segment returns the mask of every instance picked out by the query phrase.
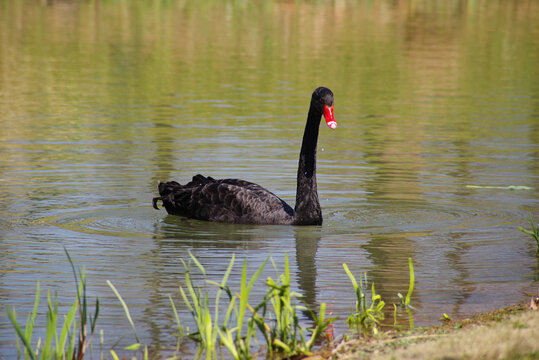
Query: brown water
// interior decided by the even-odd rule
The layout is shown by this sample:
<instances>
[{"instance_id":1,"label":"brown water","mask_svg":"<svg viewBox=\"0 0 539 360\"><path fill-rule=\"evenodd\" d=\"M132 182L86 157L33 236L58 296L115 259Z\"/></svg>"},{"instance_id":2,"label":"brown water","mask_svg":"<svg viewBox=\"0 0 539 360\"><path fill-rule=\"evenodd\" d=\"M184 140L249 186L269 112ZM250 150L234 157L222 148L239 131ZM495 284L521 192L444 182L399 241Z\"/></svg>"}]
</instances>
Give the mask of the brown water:
<instances>
[{"instance_id":1,"label":"brown water","mask_svg":"<svg viewBox=\"0 0 539 360\"><path fill-rule=\"evenodd\" d=\"M339 332L347 330L344 320L354 307L353 290L341 265L345 261L355 274L365 272L387 302L397 301L396 292L406 293L408 286L408 256L415 260L416 284L412 302L417 309L416 325L436 323L443 312L456 318L512 304L538 293L539 274L533 239L517 230L518 225L529 227L528 215L539 216L539 4L535 1L407 1L265 2L227 1L189 2L30 2L0 1L0 303L15 307L22 318L31 308L38 279L43 290L56 291L62 306L73 302L75 285L63 248L67 248L78 265L86 267L91 297L99 296L103 305L98 327L104 330L107 344L129 345L135 341L123 311L105 281L110 279L126 299L143 341L153 347L172 348L174 323L167 296L172 293L180 307L178 286L183 283L183 260L191 250L205 266L211 279L219 281L233 253L238 259L229 284L239 284L242 259L247 258L250 274L270 255L282 269L285 252L290 258L295 290L304 295L309 304L329 303ZM187 181L195 174L242 178L263 185L294 205L297 157L311 91L322 84L334 90L337 131L321 128L319 144L318 185L324 218L322 227L238 226L194 221L167 215L150 207L157 180ZM15 336L4 310L0 314L0 357L11 358L16 354ZM253 303L265 290L262 280L254 290ZM181 306L182 320L189 325L189 313ZM269 266L262 278L276 273Z\"/></svg>"}]
</instances>

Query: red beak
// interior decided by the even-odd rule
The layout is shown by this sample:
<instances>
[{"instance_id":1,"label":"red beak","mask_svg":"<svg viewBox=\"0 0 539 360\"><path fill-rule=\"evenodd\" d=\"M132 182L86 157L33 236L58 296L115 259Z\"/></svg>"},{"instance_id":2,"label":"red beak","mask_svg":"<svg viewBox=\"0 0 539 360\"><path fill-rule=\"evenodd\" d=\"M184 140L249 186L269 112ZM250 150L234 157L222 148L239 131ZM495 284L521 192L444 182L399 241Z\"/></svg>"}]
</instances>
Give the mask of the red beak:
<instances>
[{"instance_id":1,"label":"red beak","mask_svg":"<svg viewBox=\"0 0 539 360\"><path fill-rule=\"evenodd\" d=\"M333 129L337 128L337 124L334 118L333 113L333 105L330 107L324 104L324 115L327 125L332 129Z\"/></svg>"}]
</instances>

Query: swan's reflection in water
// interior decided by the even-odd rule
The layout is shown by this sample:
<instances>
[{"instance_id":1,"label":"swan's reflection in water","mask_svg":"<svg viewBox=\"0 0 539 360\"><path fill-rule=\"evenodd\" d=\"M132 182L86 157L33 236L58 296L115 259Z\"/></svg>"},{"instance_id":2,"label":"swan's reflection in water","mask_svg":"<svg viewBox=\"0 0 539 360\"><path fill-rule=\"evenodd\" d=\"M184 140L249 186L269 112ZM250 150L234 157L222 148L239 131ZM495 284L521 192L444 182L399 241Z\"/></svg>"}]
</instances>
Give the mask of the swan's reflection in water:
<instances>
[{"instance_id":1,"label":"swan's reflection in water","mask_svg":"<svg viewBox=\"0 0 539 360\"><path fill-rule=\"evenodd\" d=\"M306 305L313 310L318 309L317 296L317 290L316 283L317 277L316 256L321 236L321 227L295 227L295 234L296 259L297 267L297 281Z\"/></svg>"}]
</instances>

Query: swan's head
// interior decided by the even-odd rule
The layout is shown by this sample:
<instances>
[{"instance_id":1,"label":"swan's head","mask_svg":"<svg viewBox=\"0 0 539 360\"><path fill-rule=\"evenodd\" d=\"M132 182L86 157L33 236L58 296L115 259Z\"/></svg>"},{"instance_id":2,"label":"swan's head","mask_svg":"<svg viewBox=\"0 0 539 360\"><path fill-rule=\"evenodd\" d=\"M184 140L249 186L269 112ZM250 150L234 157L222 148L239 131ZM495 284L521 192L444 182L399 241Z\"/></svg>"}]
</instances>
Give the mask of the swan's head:
<instances>
[{"instance_id":1,"label":"swan's head","mask_svg":"<svg viewBox=\"0 0 539 360\"><path fill-rule=\"evenodd\" d=\"M330 89L323 87L319 87L313 92L312 99L312 104L317 107L322 114L323 114L327 124L331 129L337 128L337 124L334 118L333 111L334 97L333 93Z\"/></svg>"}]
</instances>

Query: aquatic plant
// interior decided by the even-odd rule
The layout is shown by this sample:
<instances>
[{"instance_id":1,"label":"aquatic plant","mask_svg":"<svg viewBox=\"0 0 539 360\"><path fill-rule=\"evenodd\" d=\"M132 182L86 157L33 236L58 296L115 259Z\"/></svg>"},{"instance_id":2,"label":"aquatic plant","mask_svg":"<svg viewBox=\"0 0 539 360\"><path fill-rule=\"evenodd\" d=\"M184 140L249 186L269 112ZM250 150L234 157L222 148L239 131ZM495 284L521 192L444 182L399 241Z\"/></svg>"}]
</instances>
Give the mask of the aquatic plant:
<instances>
[{"instance_id":1,"label":"aquatic plant","mask_svg":"<svg viewBox=\"0 0 539 360\"><path fill-rule=\"evenodd\" d=\"M532 215L530 215L530 218L531 230L529 230L525 229L518 225L518 229L523 232L533 237L535 240L537 244L536 254L539 256L539 222L537 226L534 225Z\"/></svg>"},{"instance_id":2,"label":"aquatic plant","mask_svg":"<svg viewBox=\"0 0 539 360\"><path fill-rule=\"evenodd\" d=\"M229 287L223 281L221 284L213 283L227 292L230 301L223 325L219 331L221 342L227 347L231 354L236 359L251 359L251 340L256 337L255 330L255 323L252 317L247 320L246 334L242 336L243 323L248 309L252 311L252 307L248 303L252 288L254 284L258 279L267 262L267 259L263 262L247 283L246 271L247 263L245 258L242 268L242 275L240 287L240 293L233 293ZM230 329L228 325L232 312L236 321L236 326ZM239 298L239 303L235 300Z\"/></svg>"},{"instance_id":3,"label":"aquatic plant","mask_svg":"<svg viewBox=\"0 0 539 360\"><path fill-rule=\"evenodd\" d=\"M257 343L257 328L264 339L269 357L290 358L310 355L317 341L327 335L327 330L335 319L326 314L326 303L321 303L318 313L302 304L301 295L291 290L289 262L285 254L284 272L280 274L273 259L267 258L248 281L247 276L247 260L243 262L240 288L239 293L232 290L227 283L235 261L233 256L220 282L205 280L218 288L213 306L209 305L208 291L196 285L191 276L191 269L193 262L205 277L207 271L190 251L190 259L186 264L182 259L185 269L185 288L179 288L183 300L195 322L196 330L192 332L182 326L174 301L169 297L177 327L177 339L176 351L180 350L180 343L186 336L199 342L198 358L205 352L206 360L214 359L223 344L234 359L251 359L253 355L253 339ZM89 310L84 269L78 272L69 254L65 251L73 270L77 287L77 297L64 319L60 333L57 329L59 315L57 298L47 294L48 306L45 340L39 339L36 345L32 345L32 338L40 297L40 286L38 281L33 309L27 318L25 329L18 323L14 309L6 309L17 334L17 346L20 358L24 352L24 359L83 359L91 345L95 333L100 304L97 298L93 315ZM357 299L355 310L347 319L348 325L362 335L377 334L383 314L385 304L380 295L375 293L374 284L371 285L371 297L367 299L367 278L365 272L361 276L358 283L346 264L342 264L353 285ZM278 275L275 279L268 277L266 281L267 290L262 301L254 308L249 304L252 288L270 259ZM108 285L116 295L132 328L136 342L124 349L137 352L145 359L149 359L148 346L142 344L127 304L113 284L107 280ZM413 327L411 299L415 281L412 260L409 258L410 282L406 298L398 293L402 306L410 315L410 326ZM300 312L310 312L311 328L304 327L300 321ZM223 318L220 303L224 291L229 301ZM103 332L101 331L100 357L103 358ZM110 353L113 359L120 359L115 350L111 348ZM397 307L394 303L396 320Z\"/></svg>"},{"instance_id":4,"label":"aquatic plant","mask_svg":"<svg viewBox=\"0 0 539 360\"><path fill-rule=\"evenodd\" d=\"M208 293L195 286L191 279L190 273L191 269L191 262L194 262L205 277L206 273L205 269L191 252L188 252L191 258L186 265L182 258L182 262L186 270L185 275L185 281L189 297L183 287L179 287L181 295L193 318L197 329L196 332L187 335L200 343L199 354L204 350L206 351L206 359L212 359L216 353L218 343L217 342L219 323L219 302L222 292L222 288L218 290L215 300L215 305L213 315L208 302ZM234 263L234 255L222 279L221 284L225 286Z\"/></svg>"},{"instance_id":5,"label":"aquatic plant","mask_svg":"<svg viewBox=\"0 0 539 360\"><path fill-rule=\"evenodd\" d=\"M177 309L171 295L169 295L169 301L170 301L177 327L178 332L175 334L177 339L176 346L176 352L180 351L180 346L185 335L185 331L187 330L188 332L188 328L186 329L182 326Z\"/></svg>"},{"instance_id":6,"label":"aquatic plant","mask_svg":"<svg viewBox=\"0 0 539 360\"><path fill-rule=\"evenodd\" d=\"M275 352L286 358L309 355L315 342L321 335L325 334L328 327L335 318L326 318L326 304L322 302L318 314L304 306L296 304L301 297L301 295L290 290L290 275L288 258L285 253L284 273L280 275L277 281L268 276L266 284L268 288L263 301L254 309L252 318L265 338L270 357ZM313 328L308 330L301 325L298 312L306 310L310 312L313 323ZM308 340L305 332L310 332L311 336ZM277 268L272 259L273 267Z\"/></svg>"},{"instance_id":7,"label":"aquatic plant","mask_svg":"<svg viewBox=\"0 0 539 360\"><path fill-rule=\"evenodd\" d=\"M28 315L24 332L16 317L15 310L6 309L11 322L17 334L17 347L20 358L21 352L21 345L18 339L20 338L25 359L83 359L87 350L90 346L96 330L96 325L100 308L99 299L96 299L93 317L89 309L84 268L78 273L67 250L64 250L72 267L77 287L77 296L66 316L59 332L58 331L58 303L56 295L52 300L50 292L47 292L47 306L45 341L39 337L35 350L32 346L32 338L40 297L40 286L37 282L36 295L32 312ZM74 317L78 312L78 318Z\"/></svg>"},{"instance_id":8,"label":"aquatic plant","mask_svg":"<svg viewBox=\"0 0 539 360\"><path fill-rule=\"evenodd\" d=\"M409 269L410 279L409 284L409 288L406 297L405 297L400 293L396 294L400 300L400 306L404 308L409 308L413 309L414 308L410 305L411 299L411 295L412 295L415 283L415 277L412 259L408 257Z\"/></svg>"},{"instance_id":9,"label":"aquatic plant","mask_svg":"<svg viewBox=\"0 0 539 360\"><path fill-rule=\"evenodd\" d=\"M416 310L411 304L411 296L413 292L415 284L415 277L413 263L411 258L408 258L409 268L409 272L410 278L408 292L405 298L401 293L396 294L400 300L400 307L404 308L408 314L409 320L409 324L410 328L414 328L413 316L411 310ZM396 315L397 311L394 303L394 325L396 325Z\"/></svg>"},{"instance_id":10,"label":"aquatic plant","mask_svg":"<svg viewBox=\"0 0 539 360\"><path fill-rule=\"evenodd\" d=\"M371 297L369 302L367 295L367 277L366 273L360 274L359 283L344 262L343 267L353 285L356 297L355 311L347 319L347 323L349 327L355 330L362 336L378 335L378 329L384 319L384 315L383 311L385 304L380 295L375 292L374 282L371 285ZM412 310L416 310L411 304L411 298L415 284L415 277L412 259L408 259L410 277L408 291L405 297L400 293L396 294L400 301L399 307L393 303L393 313L394 321L393 326L397 327L397 318L398 308L404 308L409 317L409 327L413 329L414 325Z\"/></svg>"},{"instance_id":11,"label":"aquatic plant","mask_svg":"<svg viewBox=\"0 0 539 360\"><path fill-rule=\"evenodd\" d=\"M353 285L356 297L355 310L346 320L349 327L356 330L361 335L366 335L372 333L377 335L380 321L384 319L384 315L382 311L386 303L381 298L381 296L375 293L374 283L372 283L371 290L371 295L370 306L367 300L366 292L367 280L366 273L361 274L359 280L359 285L356 280L356 279L349 269L346 263L343 263L343 267Z\"/></svg>"},{"instance_id":12,"label":"aquatic plant","mask_svg":"<svg viewBox=\"0 0 539 360\"><path fill-rule=\"evenodd\" d=\"M300 325L298 311L309 309L295 304L294 299L299 298L299 294L290 291L290 276L288 259L285 254L285 273L280 275L277 281L269 277L266 283L268 289L262 302L253 308L249 303L252 288L264 269L268 259L261 264L250 280L247 280L247 263L245 259L242 268L242 274L239 293L232 291L227 284L228 277L234 264L234 256L230 262L228 268L220 283L207 280L205 282L218 286L219 290L216 296L215 308L212 313L207 301L208 295L206 291L201 291L192 281L189 275L191 261L186 266L186 284L189 295L181 288L182 297L192 315L197 327L197 331L189 335L199 341L206 352L206 359L214 358L218 339L227 348L234 359L252 359L251 341L256 338L256 328L261 332L266 342L269 355L275 352L286 358L294 356L309 354L315 342L334 319L326 317L325 304L322 304L318 315L311 312L314 325L313 329L307 330ZM228 294L229 302L223 323L219 325L219 303L222 290ZM191 253L191 259L205 276L204 268ZM312 336L307 340L305 332L310 332ZM251 317L247 316L247 310L251 311ZM234 318L236 324L230 324Z\"/></svg>"}]
</instances>

